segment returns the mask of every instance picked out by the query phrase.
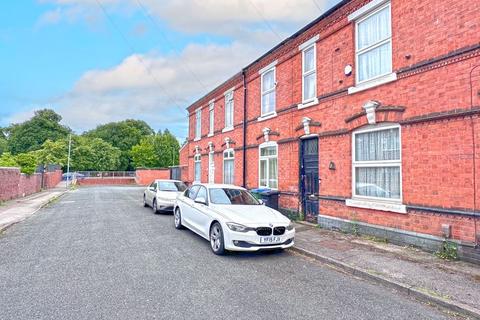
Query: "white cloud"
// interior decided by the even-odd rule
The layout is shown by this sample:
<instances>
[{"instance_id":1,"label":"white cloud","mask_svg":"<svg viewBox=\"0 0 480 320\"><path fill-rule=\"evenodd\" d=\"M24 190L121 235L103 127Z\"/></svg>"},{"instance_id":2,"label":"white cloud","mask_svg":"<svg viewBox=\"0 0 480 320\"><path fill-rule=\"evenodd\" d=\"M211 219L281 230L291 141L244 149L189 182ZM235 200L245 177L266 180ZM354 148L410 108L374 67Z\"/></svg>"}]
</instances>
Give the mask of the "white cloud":
<instances>
[{"instance_id":1,"label":"white cloud","mask_svg":"<svg viewBox=\"0 0 480 320\"><path fill-rule=\"evenodd\" d=\"M96 19L103 14L101 6L111 13L120 13L126 15L136 12L146 12L160 20L176 30L193 34L200 33L209 33L233 36L244 33L246 29L251 31L259 28L266 29L272 28L278 33L283 35L285 31L291 32L292 24L298 26L310 21L319 15L338 0L199 0L97 0L59 0L40 0L41 3L55 4L57 9L47 13L39 19L52 23L57 23L62 20L61 13L66 21L73 21L79 19L89 20ZM63 11L57 11L60 7Z\"/></svg>"},{"instance_id":2,"label":"white cloud","mask_svg":"<svg viewBox=\"0 0 480 320\"><path fill-rule=\"evenodd\" d=\"M253 60L259 54L258 47L239 42L235 42L229 45L201 44L190 44L178 55L163 55L153 52L146 54L136 54L128 56L118 65L112 68L87 71L67 94L55 101L58 111L63 117L66 124L79 131L91 128L100 123L121 120L127 118L139 118L145 120L157 129L175 126L174 132L181 137L186 136L187 121L185 108L196 98L206 93L225 80L239 71L244 66ZM201 78L201 83L196 80Z\"/></svg>"},{"instance_id":3,"label":"white cloud","mask_svg":"<svg viewBox=\"0 0 480 320\"><path fill-rule=\"evenodd\" d=\"M317 16L321 14L314 1L324 10L336 0L126 0L99 0L110 15L119 14L126 16L146 10L153 18L175 30L190 34L200 34L229 36L230 44L201 44L191 43L178 52L167 54L152 52L145 54L134 53L130 55L117 65L107 69L86 70L70 91L55 101L57 111L63 116L64 122L77 131L89 129L101 123L122 120L126 118L137 118L145 120L156 129L169 128L181 138L185 137L188 124L185 109L193 100L205 94L259 56L278 42ZM42 25L66 22L70 23L84 21L90 24L105 18L96 0L40 0L41 3L55 4L55 8L42 16L39 21ZM152 28L152 33L160 31ZM144 32L142 27L140 33Z\"/></svg>"}]
</instances>

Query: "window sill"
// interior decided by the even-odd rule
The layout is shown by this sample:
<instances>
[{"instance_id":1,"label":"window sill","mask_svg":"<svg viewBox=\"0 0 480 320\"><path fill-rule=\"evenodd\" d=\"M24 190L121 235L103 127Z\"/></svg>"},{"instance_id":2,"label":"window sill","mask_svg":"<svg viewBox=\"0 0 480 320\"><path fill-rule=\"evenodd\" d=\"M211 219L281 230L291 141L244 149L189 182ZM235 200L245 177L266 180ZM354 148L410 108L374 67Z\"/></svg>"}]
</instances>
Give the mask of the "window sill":
<instances>
[{"instance_id":1,"label":"window sill","mask_svg":"<svg viewBox=\"0 0 480 320\"><path fill-rule=\"evenodd\" d=\"M400 203L388 202L377 201L373 200L368 200L358 199L352 198L354 199L346 199L346 205L352 207L362 208L366 209L370 209L400 213L407 213L405 205Z\"/></svg>"},{"instance_id":2,"label":"window sill","mask_svg":"<svg viewBox=\"0 0 480 320\"><path fill-rule=\"evenodd\" d=\"M210 133L206 136L208 137L212 137L215 135L212 133Z\"/></svg>"},{"instance_id":3,"label":"window sill","mask_svg":"<svg viewBox=\"0 0 480 320\"><path fill-rule=\"evenodd\" d=\"M193 142L194 140L194 142L199 141L202 139L200 138L194 138Z\"/></svg>"},{"instance_id":4,"label":"window sill","mask_svg":"<svg viewBox=\"0 0 480 320\"><path fill-rule=\"evenodd\" d=\"M397 76L396 73L392 73L385 75L359 84L356 85L358 86L348 88L348 94L352 94L366 90L371 88L391 82L397 80Z\"/></svg>"},{"instance_id":5,"label":"window sill","mask_svg":"<svg viewBox=\"0 0 480 320\"><path fill-rule=\"evenodd\" d=\"M234 127L227 127L223 129L222 128L222 133L229 132L229 131L233 131L234 129Z\"/></svg>"},{"instance_id":6,"label":"window sill","mask_svg":"<svg viewBox=\"0 0 480 320\"><path fill-rule=\"evenodd\" d=\"M298 109L301 109L316 105L319 103L318 97L313 99L309 100L303 102L299 104L298 105Z\"/></svg>"},{"instance_id":7,"label":"window sill","mask_svg":"<svg viewBox=\"0 0 480 320\"><path fill-rule=\"evenodd\" d=\"M257 117L257 121L259 121L259 122L267 120L273 118L277 116L277 113L275 112L265 115L263 115L258 118Z\"/></svg>"}]
</instances>

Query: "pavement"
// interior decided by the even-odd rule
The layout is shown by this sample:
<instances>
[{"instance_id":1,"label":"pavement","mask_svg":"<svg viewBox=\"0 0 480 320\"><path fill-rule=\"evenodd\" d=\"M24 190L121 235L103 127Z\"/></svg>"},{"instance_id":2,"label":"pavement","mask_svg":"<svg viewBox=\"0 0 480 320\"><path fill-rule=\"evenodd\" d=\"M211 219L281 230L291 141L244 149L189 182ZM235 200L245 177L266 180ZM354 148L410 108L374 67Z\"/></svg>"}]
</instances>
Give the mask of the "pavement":
<instances>
[{"instance_id":1,"label":"pavement","mask_svg":"<svg viewBox=\"0 0 480 320\"><path fill-rule=\"evenodd\" d=\"M0 232L14 224L22 221L34 214L41 208L60 196L67 191L65 182L60 182L55 188L47 190L24 197L4 202L0 204Z\"/></svg>"},{"instance_id":2,"label":"pavement","mask_svg":"<svg viewBox=\"0 0 480 320\"><path fill-rule=\"evenodd\" d=\"M337 268L291 251L252 253L233 253L226 256L216 256L211 251L208 242L188 230L175 230L172 214L153 214L152 209L142 207L142 188L130 187L89 187L71 191L22 222L14 225L0 234L0 319L283 319L452 319L463 318L438 307L416 300L401 291L374 283L344 272Z\"/></svg>"},{"instance_id":3,"label":"pavement","mask_svg":"<svg viewBox=\"0 0 480 320\"><path fill-rule=\"evenodd\" d=\"M296 225L295 251L336 267L349 273L396 289L425 302L436 304L467 315L480 319L480 269L478 265L460 261L447 261L439 258L432 254L410 247L403 247L387 243L382 239L356 236L339 232L320 229L315 225L303 223Z\"/></svg>"}]
</instances>

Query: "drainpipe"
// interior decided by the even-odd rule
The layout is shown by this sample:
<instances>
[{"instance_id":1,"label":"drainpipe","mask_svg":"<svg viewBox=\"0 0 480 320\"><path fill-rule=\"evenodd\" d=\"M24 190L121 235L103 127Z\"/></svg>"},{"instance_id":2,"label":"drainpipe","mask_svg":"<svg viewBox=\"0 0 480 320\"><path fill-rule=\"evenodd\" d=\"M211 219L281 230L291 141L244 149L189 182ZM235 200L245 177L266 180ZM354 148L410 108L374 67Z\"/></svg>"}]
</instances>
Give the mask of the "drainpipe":
<instances>
[{"instance_id":1,"label":"drainpipe","mask_svg":"<svg viewBox=\"0 0 480 320\"><path fill-rule=\"evenodd\" d=\"M243 103L243 141L242 145L243 160L242 185L245 189L246 187L246 169L247 171L246 162L246 141L247 119L247 90L246 73L246 69L242 69L243 88L244 92Z\"/></svg>"},{"instance_id":2,"label":"drainpipe","mask_svg":"<svg viewBox=\"0 0 480 320\"><path fill-rule=\"evenodd\" d=\"M476 168L476 151L475 130L475 126L473 113L470 117L471 125L472 147L473 153L473 157L472 161L473 165L473 200L474 225L474 229L475 247L478 247L479 245L477 234L478 231L477 226L477 221L478 217L475 215L477 207L477 200L476 202L477 195L477 191ZM470 71L469 77L470 83L470 93L471 111L474 108L473 103L473 94L474 96L473 89L473 73L476 69L480 68L480 65L475 65Z\"/></svg>"}]
</instances>

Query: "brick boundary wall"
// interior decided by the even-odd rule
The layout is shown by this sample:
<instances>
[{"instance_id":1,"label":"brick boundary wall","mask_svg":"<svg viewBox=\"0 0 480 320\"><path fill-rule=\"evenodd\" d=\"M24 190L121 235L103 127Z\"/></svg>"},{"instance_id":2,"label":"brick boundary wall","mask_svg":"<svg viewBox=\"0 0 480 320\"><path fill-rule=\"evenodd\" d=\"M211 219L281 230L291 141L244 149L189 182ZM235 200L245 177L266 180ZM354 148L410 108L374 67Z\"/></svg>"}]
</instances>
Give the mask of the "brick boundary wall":
<instances>
[{"instance_id":1,"label":"brick boundary wall","mask_svg":"<svg viewBox=\"0 0 480 320\"><path fill-rule=\"evenodd\" d=\"M166 168L161 168L163 169L137 169L136 171L135 182L139 185L148 185L153 181L156 179L170 179L170 169Z\"/></svg>"},{"instance_id":2,"label":"brick boundary wall","mask_svg":"<svg viewBox=\"0 0 480 320\"><path fill-rule=\"evenodd\" d=\"M19 168L11 167L2 167L0 170L0 201L4 201L26 196L38 192L42 190L42 173L37 173L30 175L28 175L21 173ZM54 188L62 179L62 170L57 170L52 172L46 172L44 175L43 187L46 189Z\"/></svg>"},{"instance_id":3,"label":"brick boundary wall","mask_svg":"<svg viewBox=\"0 0 480 320\"><path fill-rule=\"evenodd\" d=\"M43 187L47 189L55 188L62 180L62 170L56 170L52 172L46 172L44 175Z\"/></svg>"}]
</instances>

